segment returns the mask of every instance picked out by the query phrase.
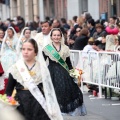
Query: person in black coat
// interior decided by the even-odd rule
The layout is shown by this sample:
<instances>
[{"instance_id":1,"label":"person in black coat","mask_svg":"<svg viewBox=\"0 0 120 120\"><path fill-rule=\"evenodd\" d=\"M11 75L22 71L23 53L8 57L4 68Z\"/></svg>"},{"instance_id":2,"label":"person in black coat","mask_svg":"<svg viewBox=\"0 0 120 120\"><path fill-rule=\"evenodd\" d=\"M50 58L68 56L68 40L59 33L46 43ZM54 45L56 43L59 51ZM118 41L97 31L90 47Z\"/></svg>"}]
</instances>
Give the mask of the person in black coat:
<instances>
[{"instance_id":1,"label":"person in black coat","mask_svg":"<svg viewBox=\"0 0 120 120\"><path fill-rule=\"evenodd\" d=\"M89 30L90 34L90 36L88 37L93 37L93 34L96 32L95 23L94 19L89 19L87 22L87 26Z\"/></svg>"},{"instance_id":2,"label":"person in black coat","mask_svg":"<svg viewBox=\"0 0 120 120\"><path fill-rule=\"evenodd\" d=\"M88 36L89 32L87 28L83 28L80 33L80 36L76 38L73 48L75 50L83 50L83 49L88 43L88 38L89 40Z\"/></svg>"}]
</instances>

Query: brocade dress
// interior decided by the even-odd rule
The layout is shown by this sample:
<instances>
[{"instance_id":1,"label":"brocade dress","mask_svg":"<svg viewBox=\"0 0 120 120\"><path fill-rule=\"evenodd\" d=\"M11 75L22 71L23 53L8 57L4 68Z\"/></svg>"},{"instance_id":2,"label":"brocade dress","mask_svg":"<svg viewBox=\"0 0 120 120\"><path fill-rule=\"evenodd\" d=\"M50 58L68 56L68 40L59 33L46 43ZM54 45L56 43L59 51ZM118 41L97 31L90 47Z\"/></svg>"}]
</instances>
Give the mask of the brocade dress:
<instances>
[{"instance_id":1,"label":"brocade dress","mask_svg":"<svg viewBox=\"0 0 120 120\"><path fill-rule=\"evenodd\" d=\"M43 54L46 60L48 57L49 61L49 65L48 66L52 80L55 91L60 108L62 113L69 113L75 111L75 109L80 107L83 103L83 95L77 84L74 82L74 78L71 77L66 69L61 66L47 51L44 47L43 52ZM69 49L66 45L62 45L62 43L59 51L56 50L60 55L62 58L67 64L70 70L71 68L72 70L72 67L70 59ZM51 46L55 48L53 45L54 44L50 44Z\"/></svg>"},{"instance_id":2,"label":"brocade dress","mask_svg":"<svg viewBox=\"0 0 120 120\"><path fill-rule=\"evenodd\" d=\"M17 107L17 109L25 118L25 120L50 120L50 119L42 107L30 92L30 91L21 84L22 82L22 78L19 74L15 67L14 66L14 71L16 71L15 73L19 76L18 79L14 79L14 74L13 76L10 72L9 76L8 85L6 89L6 94L9 96L11 96L14 88L15 88L17 92L15 98L19 103L21 105ZM38 66L39 63L37 61L35 65L32 69L32 73L31 76L36 82L36 80L38 81L38 85L37 85L39 89L42 93L44 95L42 83L40 72L35 72L38 71L39 67ZM40 83L38 80L38 79L41 81Z\"/></svg>"}]
</instances>

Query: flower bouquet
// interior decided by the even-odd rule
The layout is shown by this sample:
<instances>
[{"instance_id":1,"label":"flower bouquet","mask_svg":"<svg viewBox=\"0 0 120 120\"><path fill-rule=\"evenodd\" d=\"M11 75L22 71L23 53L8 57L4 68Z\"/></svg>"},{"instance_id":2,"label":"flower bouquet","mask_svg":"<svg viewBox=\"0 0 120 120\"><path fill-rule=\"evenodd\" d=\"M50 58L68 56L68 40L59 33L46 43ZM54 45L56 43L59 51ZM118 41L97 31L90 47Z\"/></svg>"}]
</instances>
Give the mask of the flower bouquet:
<instances>
[{"instance_id":1,"label":"flower bouquet","mask_svg":"<svg viewBox=\"0 0 120 120\"><path fill-rule=\"evenodd\" d=\"M8 97L5 93L4 95L0 94L0 106L1 106L5 108L10 108L15 109L18 105L19 107L19 104L13 97L9 96Z\"/></svg>"},{"instance_id":2,"label":"flower bouquet","mask_svg":"<svg viewBox=\"0 0 120 120\"><path fill-rule=\"evenodd\" d=\"M82 73L83 75L83 71L81 69L73 68L75 69L71 69L69 72L71 77L75 78L75 81L76 79L78 84L80 87L81 77Z\"/></svg>"}]
</instances>

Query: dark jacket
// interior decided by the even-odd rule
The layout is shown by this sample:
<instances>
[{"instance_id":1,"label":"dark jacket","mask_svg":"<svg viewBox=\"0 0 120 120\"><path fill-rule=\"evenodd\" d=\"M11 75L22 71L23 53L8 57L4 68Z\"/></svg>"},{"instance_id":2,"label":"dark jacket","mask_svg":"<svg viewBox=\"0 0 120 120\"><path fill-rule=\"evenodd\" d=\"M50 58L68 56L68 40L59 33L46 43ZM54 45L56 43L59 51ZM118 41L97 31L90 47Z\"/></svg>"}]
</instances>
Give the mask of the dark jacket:
<instances>
[{"instance_id":1,"label":"dark jacket","mask_svg":"<svg viewBox=\"0 0 120 120\"><path fill-rule=\"evenodd\" d=\"M78 37L77 37L74 44L73 49L76 50L83 50L84 47L88 44L88 40L89 38L87 36L83 35Z\"/></svg>"},{"instance_id":2,"label":"dark jacket","mask_svg":"<svg viewBox=\"0 0 120 120\"><path fill-rule=\"evenodd\" d=\"M93 36L94 39L97 40L97 38L101 37L106 34L107 34L107 32L103 30L103 31L99 33L97 32L94 33Z\"/></svg>"},{"instance_id":3,"label":"dark jacket","mask_svg":"<svg viewBox=\"0 0 120 120\"><path fill-rule=\"evenodd\" d=\"M93 35L96 31L95 27L94 27L90 29L89 28L90 36L91 37L93 37Z\"/></svg>"}]
</instances>

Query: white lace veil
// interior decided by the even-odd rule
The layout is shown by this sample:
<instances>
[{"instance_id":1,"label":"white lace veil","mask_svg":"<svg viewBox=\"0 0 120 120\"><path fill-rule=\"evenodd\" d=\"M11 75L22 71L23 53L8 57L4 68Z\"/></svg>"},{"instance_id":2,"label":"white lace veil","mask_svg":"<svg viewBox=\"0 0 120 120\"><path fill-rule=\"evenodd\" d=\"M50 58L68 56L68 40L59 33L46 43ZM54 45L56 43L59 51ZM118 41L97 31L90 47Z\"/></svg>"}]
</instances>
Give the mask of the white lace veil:
<instances>
[{"instance_id":1,"label":"white lace veil","mask_svg":"<svg viewBox=\"0 0 120 120\"><path fill-rule=\"evenodd\" d=\"M61 28L54 28L50 31L49 38L52 44L51 33L55 30L59 30L61 33L62 34L61 43L62 44L64 45L65 43L65 39L63 34L61 30L59 29Z\"/></svg>"},{"instance_id":2,"label":"white lace veil","mask_svg":"<svg viewBox=\"0 0 120 120\"><path fill-rule=\"evenodd\" d=\"M17 53L19 55L18 53L20 53L21 42L21 38L22 39L24 35L24 31L27 29L29 29L29 27L25 27L22 31L18 40L18 42L16 47Z\"/></svg>"},{"instance_id":3,"label":"white lace veil","mask_svg":"<svg viewBox=\"0 0 120 120\"><path fill-rule=\"evenodd\" d=\"M5 46L6 48L5 43L5 42L8 36L7 30L9 29L9 28L13 30L14 34L13 38L14 37L13 41L15 38L17 41L18 37L17 34L14 28L12 27L8 27L8 28L5 33L5 36L4 36L1 48L1 56L5 51Z\"/></svg>"},{"instance_id":4,"label":"white lace veil","mask_svg":"<svg viewBox=\"0 0 120 120\"><path fill-rule=\"evenodd\" d=\"M58 104L54 88L52 82L50 74L47 66L43 56L42 49L39 45L38 50L38 56L37 54L36 59L40 64L40 69L42 80L44 92L45 97L47 106L47 109L49 113L51 116L51 120L63 120L63 118L61 114L60 108ZM38 72L40 71L35 71Z\"/></svg>"},{"instance_id":5,"label":"white lace veil","mask_svg":"<svg viewBox=\"0 0 120 120\"><path fill-rule=\"evenodd\" d=\"M39 47L39 52L38 59L41 64L40 63L40 68L42 77L44 92L47 104L47 107L49 112L54 114L55 111L55 119L53 120L63 120L63 118L62 118L59 106L57 100L54 89L51 78L50 74L45 61L42 54L42 49L43 48Z\"/></svg>"}]
</instances>

